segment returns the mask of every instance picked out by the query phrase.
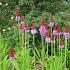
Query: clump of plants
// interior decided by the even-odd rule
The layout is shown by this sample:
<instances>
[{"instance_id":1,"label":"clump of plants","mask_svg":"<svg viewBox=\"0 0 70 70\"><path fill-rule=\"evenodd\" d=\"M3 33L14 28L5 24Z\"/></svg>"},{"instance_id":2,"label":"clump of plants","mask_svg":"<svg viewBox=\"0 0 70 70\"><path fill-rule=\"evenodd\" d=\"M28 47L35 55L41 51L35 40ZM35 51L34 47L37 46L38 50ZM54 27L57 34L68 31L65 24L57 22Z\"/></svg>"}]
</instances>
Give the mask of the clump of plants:
<instances>
[{"instance_id":1,"label":"clump of plants","mask_svg":"<svg viewBox=\"0 0 70 70\"><path fill-rule=\"evenodd\" d=\"M53 18L51 14L50 19L50 21L48 25L46 25L44 16L41 21L41 24L39 26L35 26L35 24L33 23L30 25L26 24L25 21L24 17L22 17L22 21L20 17L20 12L18 8L16 11L16 23L14 22L12 27L11 27L13 30L13 35L11 36L11 40L13 36L14 37L16 38L14 38L15 42L16 45L14 46L16 47L12 46L13 44L12 42L10 46L9 47L8 41L4 39L1 33L0 34L0 40L1 40L0 44L1 48L0 46L1 51L0 60L0 66L1 70L9 70L7 69L14 70L68 70L69 65L69 61L66 59L68 59L69 49L70 35L68 27L68 23L65 24L65 30L62 30L62 27L57 24L53 21ZM16 33L18 34L17 39L14 35L15 35ZM5 33L5 30L2 32ZM16 39L18 40L15 40Z\"/></svg>"}]
</instances>

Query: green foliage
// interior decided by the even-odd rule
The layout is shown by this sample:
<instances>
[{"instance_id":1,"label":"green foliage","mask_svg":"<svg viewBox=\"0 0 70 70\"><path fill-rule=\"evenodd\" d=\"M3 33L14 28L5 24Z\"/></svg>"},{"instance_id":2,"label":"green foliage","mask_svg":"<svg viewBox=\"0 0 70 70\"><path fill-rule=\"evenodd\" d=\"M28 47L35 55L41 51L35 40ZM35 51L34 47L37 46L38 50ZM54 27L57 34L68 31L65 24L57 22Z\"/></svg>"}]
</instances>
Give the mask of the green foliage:
<instances>
[{"instance_id":1,"label":"green foliage","mask_svg":"<svg viewBox=\"0 0 70 70\"><path fill-rule=\"evenodd\" d=\"M30 41L29 44L30 42L29 48L21 48L21 43L19 43L19 33L18 29L15 29L15 31L12 27L12 24L15 19L15 14L17 6L20 10L21 16L20 14L21 18L23 15L25 18L25 23L30 26L33 22L37 28L38 25L40 25L42 17L46 18L45 19L45 25L48 25L49 21L49 17L52 13L53 17L53 19L56 24L57 22L57 25L61 26L62 30L66 29L64 27L67 21L69 25L69 32L70 30L70 3L68 3L62 0L0 0L0 3L2 3L2 5L0 5L0 15L1 13L0 18L0 70L6 70L10 69L21 70L29 70L33 69L33 66L34 60L36 60L36 63L37 63L40 63L41 67L44 63L44 67L47 68L49 69L47 70L56 70L57 66L59 70L62 68L58 65L60 65L60 62L61 60L59 56L51 57L50 55L48 60L47 57L47 53L43 51L47 49L42 48L44 49L41 50L41 46L42 45L36 44L35 50L33 51L32 50L32 36L30 33L29 37ZM12 61L8 59L9 55L9 48L12 47L15 49L15 55L16 59ZM67 59L67 67L70 68L70 54L69 56L70 52L69 50L70 48L70 40L68 40L68 45L67 43L68 47L67 56L66 55ZM41 41L39 37L35 36L37 40L38 38L39 40L40 41L39 44ZM34 59L33 54L34 52L35 51L35 57L36 59ZM12 30L8 30L8 27L12 28L10 29ZM6 30L4 33L3 29L7 29ZM36 70L37 68L37 64L36 64ZM10 18L13 17L13 19ZM63 51L64 53L64 48ZM64 64L63 67L64 69ZM58 63L57 61L58 59ZM21 39L20 40L21 42ZM53 63L54 62L56 63ZM10 68L11 67L13 68Z\"/></svg>"},{"instance_id":2,"label":"green foliage","mask_svg":"<svg viewBox=\"0 0 70 70\"><path fill-rule=\"evenodd\" d=\"M8 28L6 27L11 26L12 21L11 18L13 15L15 21L15 12L17 7L19 7L20 8L21 16L24 16L30 19L30 17L33 17L38 18L36 17L40 18L40 15L42 18L42 15L40 14L46 13L46 12L54 15L57 14L59 14L59 12L65 12L67 14L69 12L70 8L70 3L67 3L67 4L62 0L11 0L13 1L9 0L1 0L0 3L1 1L2 5L0 5L1 10L0 11L1 16L0 17L0 22L1 26L0 24L0 30L4 28ZM36 24L38 22L37 20Z\"/></svg>"}]
</instances>

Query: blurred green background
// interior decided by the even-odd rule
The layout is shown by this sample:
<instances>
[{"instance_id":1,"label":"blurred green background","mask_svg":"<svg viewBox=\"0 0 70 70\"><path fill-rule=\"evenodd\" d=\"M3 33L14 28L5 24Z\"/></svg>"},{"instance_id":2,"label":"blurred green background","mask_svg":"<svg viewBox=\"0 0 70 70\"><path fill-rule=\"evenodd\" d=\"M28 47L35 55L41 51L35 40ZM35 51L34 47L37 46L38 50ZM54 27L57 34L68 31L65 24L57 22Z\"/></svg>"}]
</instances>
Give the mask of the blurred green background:
<instances>
[{"instance_id":1,"label":"blurred green background","mask_svg":"<svg viewBox=\"0 0 70 70\"><path fill-rule=\"evenodd\" d=\"M24 16L26 20L25 22L28 24L31 24L33 22L36 24L34 25L39 25L41 21L42 16L43 17L46 19L46 23L47 25L49 21L49 17L51 13L53 16L53 18L56 23L60 23L60 25L64 25L67 21L69 24L70 18L70 0L0 0L0 30L4 29L2 28L6 28L10 27L15 19L15 16L16 8L19 8L21 13L21 17Z\"/></svg>"}]
</instances>

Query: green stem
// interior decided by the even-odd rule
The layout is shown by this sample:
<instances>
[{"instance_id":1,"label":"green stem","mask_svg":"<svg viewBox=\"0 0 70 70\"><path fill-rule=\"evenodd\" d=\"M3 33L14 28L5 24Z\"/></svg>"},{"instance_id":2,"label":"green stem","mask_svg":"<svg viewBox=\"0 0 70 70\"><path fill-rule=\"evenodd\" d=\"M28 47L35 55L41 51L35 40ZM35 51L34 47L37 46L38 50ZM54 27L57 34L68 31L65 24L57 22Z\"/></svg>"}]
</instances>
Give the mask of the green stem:
<instances>
[{"instance_id":1,"label":"green stem","mask_svg":"<svg viewBox=\"0 0 70 70\"><path fill-rule=\"evenodd\" d=\"M27 41L27 34L25 30L25 47L26 49Z\"/></svg>"},{"instance_id":2,"label":"green stem","mask_svg":"<svg viewBox=\"0 0 70 70\"><path fill-rule=\"evenodd\" d=\"M24 47L24 31L22 34L22 47Z\"/></svg>"},{"instance_id":3,"label":"green stem","mask_svg":"<svg viewBox=\"0 0 70 70\"><path fill-rule=\"evenodd\" d=\"M28 37L27 42L28 40L27 45L29 48L29 31L28 33Z\"/></svg>"},{"instance_id":4,"label":"green stem","mask_svg":"<svg viewBox=\"0 0 70 70\"><path fill-rule=\"evenodd\" d=\"M54 37L54 57L55 55L55 35Z\"/></svg>"},{"instance_id":5,"label":"green stem","mask_svg":"<svg viewBox=\"0 0 70 70\"><path fill-rule=\"evenodd\" d=\"M59 44L58 43L59 39L58 41L58 36L57 34L57 52L59 55L58 50L59 46L58 48ZM57 63L58 64L59 64L58 60L59 60L58 58ZM57 70L58 70L58 66L57 65Z\"/></svg>"},{"instance_id":6,"label":"green stem","mask_svg":"<svg viewBox=\"0 0 70 70\"><path fill-rule=\"evenodd\" d=\"M24 38L25 42L24 52L24 56L26 59L25 58L25 63L26 65L27 54L26 49L27 45L26 47L27 43L27 34L25 30L25 36L24 34L25 38L25 40Z\"/></svg>"},{"instance_id":7,"label":"green stem","mask_svg":"<svg viewBox=\"0 0 70 70\"><path fill-rule=\"evenodd\" d=\"M54 37L54 57L55 55L55 35ZM55 63L56 65L55 60L54 58L54 60L54 66L56 70Z\"/></svg>"},{"instance_id":8,"label":"green stem","mask_svg":"<svg viewBox=\"0 0 70 70\"><path fill-rule=\"evenodd\" d=\"M34 54L34 70L36 69L35 66L35 36L33 34L33 42Z\"/></svg>"},{"instance_id":9,"label":"green stem","mask_svg":"<svg viewBox=\"0 0 70 70\"><path fill-rule=\"evenodd\" d=\"M18 40L18 47L22 46L20 45L20 41L21 37L20 36L19 26L19 22L18 20L17 24L18 22L17 27L18 32L19 30L18 35L19 33Z\"/></svg>"},{"instance_id":10,"label":"green stem","mask_svg":"<svg viewBox=\"0 0 70 70\"><path fill-rule=\"evenodd\" d=\"M52 57L53 49L52 40L51 42L51 55ZM52 26L51 28L51 40L52 38Z\"/></svg>"},{"instance_id":11,"label":"green stem","mask_svg":"<svg viewBox=\"0 0 70 70\"><path fill-rule=\"evenodd\" d=\"M53 54L53 43L51 41L51 57Z\"/></svg>"},{"instance_id":12,"label":"green stem","mask_svg":"<svg viewBox=\"0 0 70 70\"><path fill-rule=\"evenodd\" d=\"M54 37L54 57L55 59L55 35ZM57 60L54 59L54 64L55 70L56 70L55 63L56 65L55 61Z\"/></svg>"},{"instance_id":13,"label":"green stem","mask_svg":"<svg viewBox=\"0 0 70 70\"><path fill-rule=\"evenodd\" d=\"M46 44L47 48L47 53L46 51L47 55L47 61L48 63L48 43ZM48 70L48 64L47 62L46 65L46 70Z\"/></svg>"},{"instance_id":14,"label":"green stem","mask_svg":"<svg viewBox=\"0 0 70 70\"><path fill-rule=\"evenodd\" d=\"M58 52L58 44L59 46L58 41L58 34L57 37L57 54Z\"/></svg>"},{"instance_id":15,"label":"green stem","mask_svg":"<svg viewBox=\"0 0 70 70\"><path fill-rule=\"evenodd\" d=\"M48 42L47 44L47 60L48 58Z\"/></svg>"},{"instance_id":16,"label":"green stem","mask_svg":"<svg viewBox=\"0 0 70 70\"><path fill-rule=\"evenodd\" d=\"M33 47L35 47L35 36L33 34Z\"/></svg>"},{"instance_id":17,"label":"green stem","mask_svg":"<svg viewBox=\"0 0 70 70\"><path fill-rule=\"evenodd\" d=\"M41 36L42 40L42 70L44 70L44 57L45 53L44 44L44 38L42 37Z\"/></svg>"},{"instance_id":18,"label":"green stem","mask_svg":"<svg viewBox=\"0 0 70 70\"><path fill-rule=\"evenodd\" d=\"M61 70L62 70L62 47L61 49Z\"/></svg>"},{"instance_id":19,"label":"green stem","mask_svg":"<svg viewBox=\"0 0 70 70\"><path fill-rule=\"evenodd\" d=\"M2 70L2 64L0 64L0 70ZM0 61L1 63L1 59L0 57Z\"/></svg>"},{"instance_id":20,"label":"green stem","mask_svg":"<svg viewBox=\"0 0 70 70\"><path fill-rule=\"evenodd\" d=\"M65 69L66 67L66 57L67 45L67 38L65 38Z\"/></svg>"},{"instance_id":21,"label":"green stem","mask_svg":"<svg viewBox=\"0 0 70 70\"><path fill-rule=\"evenodd\" d=\"M59 36L59 47L60 45L60 34ZM60 47L59 49L59 57L60 55Z\"/></svg>"}]
</instances>

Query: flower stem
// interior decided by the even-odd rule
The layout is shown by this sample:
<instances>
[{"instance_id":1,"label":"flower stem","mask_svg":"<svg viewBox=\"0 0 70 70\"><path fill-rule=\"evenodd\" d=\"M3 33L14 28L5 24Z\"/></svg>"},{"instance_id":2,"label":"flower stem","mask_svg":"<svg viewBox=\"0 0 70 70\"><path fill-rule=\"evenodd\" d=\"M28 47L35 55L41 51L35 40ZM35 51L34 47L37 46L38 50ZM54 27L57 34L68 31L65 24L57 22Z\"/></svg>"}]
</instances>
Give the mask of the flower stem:
<instances>
[{"instance_id":1,"label":"flower stem","mask_svg":"<svg viewBox=\"0 0 70 70\"><path fill-rule=\"evenodd\" d=\"M65 38L65 69L66 67L66 57L67 45L67 38Z\"/></svg>"},{"instance_id":2,"label":"flower stem","mask_svg":"<svg viewBox=\"0 0 70 70\"><path fill-rule=\"evenodd\" d=\"M26 48L27 46L26 47L27 41L27 34L25 30L24 34L25 33L24 37L25 37L24 41L25 40L24 44L25 42L24 53L24 57L27 58ZM25 60L25 65L26 63L26 58Z\"/></svg>"},{"instance_id":3,"label":"flower stem","mask_svg":"<svg viewBox=\"0 0 70 70\"><path fill-rule=\"evenodd\" d=\"M34 54L34 70L35 70L35 36L33 34L33 42Z\"/></svg>"},{"instance_id":4,"label":"flower stem","mask_svg":"<svg viewBox=\"0 0 70 70\"><path fill-rule=\"evenodd\" d=\"M44 44L44 39L45 38L41 37L42 43L42 70L44 70L44 57L45 53Z\"/></svg>"},{"instance_id":5,"label":"flower stem","mask_svg":"<svg viewBox=\"0 0 70 70\"><path fill-rule=\"evenodd\" d=\"M62 47L61 49L61 70L62 70Z\"/></svg>"},{"instance_id":6,"label":"flower stem","mask_svg":"<svg viewBox=\"0 0 70 70\"><path fill-rule=\"evenodd\" d=\"M55 55L55 35L54 37L54 57Z\"/></svg>"},{"instance_id":7,"label":"flower stem","mask_svg":"<svg viewBox=\"0 0 70 70\"><path fill-rule=\"evenodd\" d=\"M51 42L51 55L52 57L53 49L52 40ZM52 38L52 26L51 28L51 40Z\"/></svg>"},{"instance_id":8,"label":"flower stem","mask_svg":"<svg viewBox=\"0 0 70 70\"><path fill-rule=\"evenodd\" d=\"M22 34L22 47L24 47L24 31Z\"/></svg>"},{"instance_id":9,"label":"flower stem","mask_svg":"<svg viewBox=\"0 0 70 70\"><path fill-rule=\"evenodd\" d=\"M59 47L60 45L60 34L59 36ZM60 55L60 47L59 49L59 57Z\"/></svg>"},{"instance_id":10,"label":"flower stem","mask_svg":"<svg viewBox=\"0 0 70 70\"><path fill-rule=\"evenodd\" d=\"M20 35L20 31L17 33L19 34L18 39L18 47L22 46L20 44L20 37L21 39Z\"/></svg>"},{"instance_id":11,"label":"flower stem","mask_svg":"<svg viewBox=\"0 0 70 70\"><path fill-rule=\"evenodd\" d=\"M47 61L48 62L48 43L46 44L47 48L47 53L46 51L47 55ZM47 70L48 66L48 63L47 63L46 64L46 70Z\"/></svg>"},{"instance_id":12,"label":"flower stem","mask_svg":"<svg viewBox=\"0 0 70 70\"><path fill-rule=\"evenodd\" d=\"M47 60L48 58L48 42L47 44Z\"/></svg>"},{"instance_id":13,"label":"flower stem","mask_svg":"<svg viewBox=\"0 0 70 70\"><path fill-rule=\"evenodd\" d=\"M29 31L28 34L27 45L29 48Z\"/></svg>"},{"instance_id":14,"label":"flower stem","mask_svg":"<svg viewBox=\"0 0 70 70\"><path fill-rule=\"evenodd\" d=\"M57 54L58 52L58 44L59 46L58 41L58 34L57 37Z\"/></svg>"},{"instance_id":15,"label":"flower stem","mask_svg":"<svg viewBox=\"0 0 70 70\"><path fill-rule=\"evenodd\" d=\"M35 36L33 34L33 47L35 47Z\"/></svg>"}]
</instances>

